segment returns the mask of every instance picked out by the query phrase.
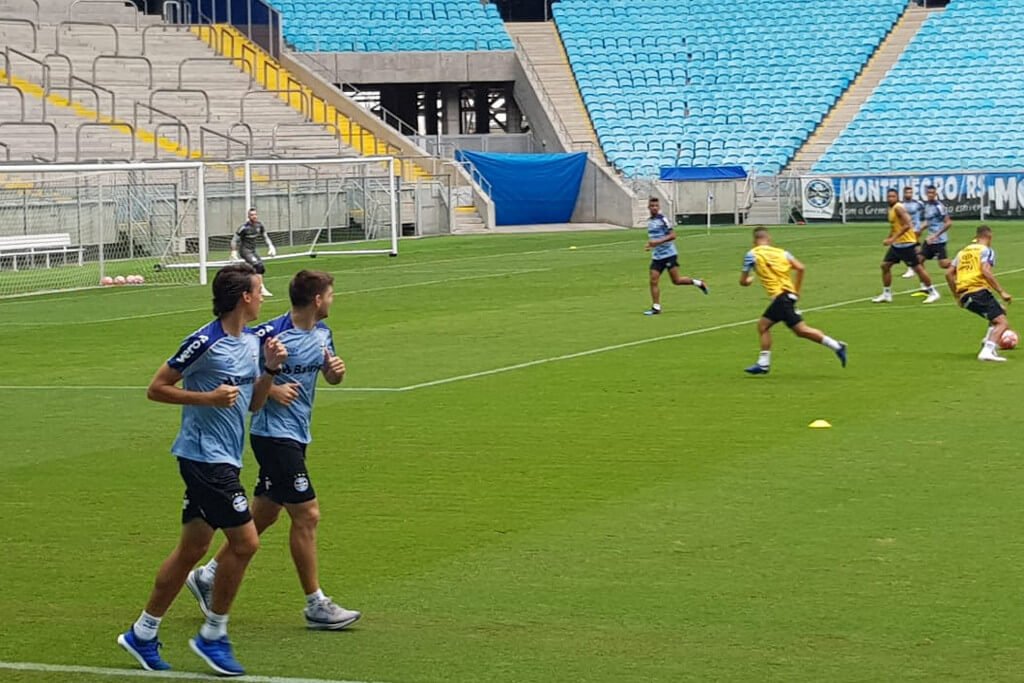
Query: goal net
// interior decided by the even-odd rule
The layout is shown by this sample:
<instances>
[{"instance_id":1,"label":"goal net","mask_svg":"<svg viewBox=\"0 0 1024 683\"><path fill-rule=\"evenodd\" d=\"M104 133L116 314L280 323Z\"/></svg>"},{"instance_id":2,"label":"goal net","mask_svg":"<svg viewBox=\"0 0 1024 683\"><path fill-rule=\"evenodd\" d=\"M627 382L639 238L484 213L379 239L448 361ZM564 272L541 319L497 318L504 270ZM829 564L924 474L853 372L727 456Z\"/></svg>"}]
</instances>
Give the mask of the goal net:
<instances>
[{"instance_id":1,"label":"goal net","mask_svg":"<svg viewBox=\"0 0 1024 683\"><path fill-rule=\"evenodd\" d=\"M276 256L270 257L263 243L257 243L257 252L263 261L268 262L317 256L366 255L397 255L400 226L396 162L391 156L323 159L269 159L206 165L206 192L205 253L169 254L160 266L165 270L214 269L230 262L232 236L246 220L249 208L255 209L276 249Z\"/></svg>"},{"instance_id":2,"label":"goal net","mask_svg":"<svg viewBox=\"0 0 1024 683\"><path fill-rule=\"evenodd\" d=\"M151 285L175 285L199 282L197 271L164 269L161 264L190 252L198 252L198 237L205 233L203 210L203 165L197 162L165 163L0 165L0 298L117 285L124 279Z\"/></svg>"}]
</instances>

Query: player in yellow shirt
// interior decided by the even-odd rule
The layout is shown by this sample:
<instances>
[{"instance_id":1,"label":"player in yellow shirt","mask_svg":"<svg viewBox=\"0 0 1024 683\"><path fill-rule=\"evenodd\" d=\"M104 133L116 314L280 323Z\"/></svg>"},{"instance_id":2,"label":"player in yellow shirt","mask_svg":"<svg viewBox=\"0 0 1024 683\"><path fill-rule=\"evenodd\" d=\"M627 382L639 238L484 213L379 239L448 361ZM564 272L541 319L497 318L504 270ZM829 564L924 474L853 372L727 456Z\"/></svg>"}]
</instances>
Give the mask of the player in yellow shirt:
<instances>
[{"instance_id":1,"label":"player in yellow shirt","mask_svg":"<svg viewBox=\"0 0 1024 683\"><path fill-rule=\"evenodd\" d=\"M1007 304L1011 302L1012 296L1000 286L992 271L995 261L995 254L991 247L992 231L986 224L977 227L975 240L959 252L946 273L947 283L962 307L988 320L989 326L977 359L984 361L1003 362L1007 359L997 354L998 341L1009 327L1006 312L992 294L996 291Z\"/></svg>"},{"instance_id":2,"label":"player in yellow shirt","mask_svg":"<svg viewBox=\"0 0 1024 683\"><path fill-rule=\"evenodd\" d=\"M899 194L894 188L887 191L888 217L890 224L890 235L882 243L889 248L881 264L883 287L883 293L871 300L875 303L888 303L892 301L892 266L902 261L916 273L927 293L924 303L933 303L939 299L940 295L923 266L919 263L916 248L918 238L908 211L899 201Z\"/></svg>"},{"instance_id":3,"label":"player in yellow shirt","mask_svg":"<svg viewBox=\"0 0 1024 683\"><path fill-rule=\"evenodd\" d=\"M770 234L767 229L760 227L753 230L754 246L745 256L740 281L740 286L750 286L754 280L752 271L756 273L772 302L762 315L757 325L760 338L760 353L756 364L745 369L747 373L758 375L769 374L772 340L771 329L777 322L783 322L798 336L821 344L834 351L844 368L847 362L847 344L829 337L819 330L808 326L796 308L796 303L799 297L806 267L789 252L772 245ZM790 273L795 273L795 280Z\"/></svg>"}]
</instances>

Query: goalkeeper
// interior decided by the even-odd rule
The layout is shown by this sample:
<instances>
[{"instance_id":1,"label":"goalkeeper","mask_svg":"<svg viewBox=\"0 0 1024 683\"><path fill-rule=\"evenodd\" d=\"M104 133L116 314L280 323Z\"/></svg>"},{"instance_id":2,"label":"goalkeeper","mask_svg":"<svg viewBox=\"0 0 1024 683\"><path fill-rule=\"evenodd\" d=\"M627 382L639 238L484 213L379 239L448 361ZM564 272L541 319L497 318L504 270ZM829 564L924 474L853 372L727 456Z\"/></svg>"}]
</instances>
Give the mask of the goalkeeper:
<instances>
[{"instance_id":1,"label":"goalkeeper","mask_svg":"<svg viewBox=\"0 0 1024 683\"><path fill-rule=\"evenodd\" d=\"M257 211L253 208L249 208L247 216L247 221L240 226L233 236L231 242L231 261L243 260L251 265L259 275L264 275L266 269L260 257L256 252L256 239L262 237L267 247L267 256L272 257L276 256L276 250L264 225L259 221ZM274 295L261 283L262 295L268 297Z\"/></svg>"}]
</instances>

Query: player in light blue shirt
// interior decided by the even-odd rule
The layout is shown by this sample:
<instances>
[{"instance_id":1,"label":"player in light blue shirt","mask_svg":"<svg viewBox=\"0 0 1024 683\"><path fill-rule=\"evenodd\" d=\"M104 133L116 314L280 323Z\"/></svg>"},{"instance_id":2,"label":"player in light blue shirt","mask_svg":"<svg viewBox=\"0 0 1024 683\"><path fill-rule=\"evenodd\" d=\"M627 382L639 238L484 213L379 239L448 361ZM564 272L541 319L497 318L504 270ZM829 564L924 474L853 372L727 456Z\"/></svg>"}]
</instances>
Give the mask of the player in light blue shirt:
<instances>
[{"instance_id":1,"label":"player in light blue shirt","mask_svg":"<svg viewBox=\"0 0 1024 683\"><path fill-rule=\"evenodd\" d=\"M926 200L923 204L923 219L927 232L925 243L921 249L919 258L922 265L929 260L936 259L940 267L945 270L949 268L952 262L947 253L947 245L949 238L949 231L953 222L946 207L938 198L937 188L933 185L929 185L926 189Z\"/></svg>"},{"instance_id":2,"label":"player in light blue shirt","mask_svg":"<svg viewBox=\"0 0 1024 683\"><path fill-rule=\"evenodd\" d=\"M660 279L664 271L667 270L674 285L694 285L706 295L709 291L704 280L681 275L679 271L678 252L675 243L676 236L671 223L660 211L660 201L655 197L651 197L648 203L650 215L647 225L648 240L645 248L653 253L649 271L649 283L652 302L652 307L644 311L645 315L659 315L662 311L660 300Z\"/></svg>"},{"instance_id":3,"label":"player in light blue shirt","mask_svg":"<svg viewBox=\"0 0 1024 683\"><path fill-rule=\"evenodd\" d=\"M922 222L923 214L923 203L915 198L915 192L912 186L906 185L903 189L903 196L900 202L909 214L914 232L920 242L921 234L924 227ZM917 276L914 268L908 267L907 271L902 274L902 279L910 279ZM922 291L926 290L922 286Z\"/></svg>"},{"instance_id":4,"label":"player in light blue shirt","mask_svg":"<svg viewBox=\"0 0 1024 683\"><path fill-rule=\"evenodd\" d=\"M262 343L263 371L260 362L260 342L244 325L257 318L262 302L262 278L246 263L221 268L213 280L213 306L216 319L186 338L176 353L157 371L146 393L152 401L183 405L181 427L172 447L186 488L182 514L182 533L177 547L162 564L144 611L134 625L116 640L145 670L163 670L171 668L159 653L158 626L191 571L206 552L217 528L222 529L228 541L220 579L212 591L210 611L198 635L189 641L190 646L217 674L238 676L245 672L235 658L227 633L228 612L248 564L260 542L239 477L247 411L258 411L266 401L276 375L287 358L287 350L276 338Z\"/></svg>"},{"instance_id":5,"label":"player in light blue shirt","mask_svg":"<svg viewBox=\"0 0 1024 683\"><path fill-rule=\"evenodd\" d=\"M287 348L288 358L276 379L267 404L253 415L250 431L252 448L260 469L253 497L253 517L258 534L275 523L283 507L291 518L290 543L293 560L306 597L305 617L308 628L319 630L340 630L356 622L361 616L360 612L341 607L323 593L318 578L316 531L320 515L319 505L306 464L306 448L311 441L310 426L318 376L322 375L329 384L339 384L344 378L345 364L336 354L330 329L324 323L333 302L333 277L327 273L303 270L295 275L288 288L292 306L289 312L255 328L254 339L276 339ZM209 600L209 591L226 550L225 546L213 561L191 572L186 583L205 613Z\"/></svg>"}]
</instances>

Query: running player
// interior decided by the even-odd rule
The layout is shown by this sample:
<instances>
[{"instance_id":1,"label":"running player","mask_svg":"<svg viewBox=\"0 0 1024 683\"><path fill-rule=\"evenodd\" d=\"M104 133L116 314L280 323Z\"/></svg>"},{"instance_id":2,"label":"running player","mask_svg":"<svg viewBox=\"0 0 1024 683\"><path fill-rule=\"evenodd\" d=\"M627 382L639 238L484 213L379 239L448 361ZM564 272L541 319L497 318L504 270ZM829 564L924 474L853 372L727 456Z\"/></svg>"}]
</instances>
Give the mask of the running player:
<instances>
[{"instance_id":1,"label":"running player","mask_svg":"<svg viewBox=\"0 0 1024 683\"><path fill-rule=\"evenodd\" d=\"M760 351L756 364L745 369L747 373L758 375L768 374L770 370L772 338L771 329L777 322L783 322L798 336L823 345L835 352L844 368L847 362L847 344L829 337L821 331L808 326L796 308L806 267L789 252L772 245L770 234L767 229L760 227L753 231L754 246L745 256L740 281L740 286L750 286L754 279L751 270L756 273L772 302L762 315L757 325L760 341ZM795 270L795 283L790 275Z\"/></svg>"},{"instance_id":2,"label":"running player","mask_svg":"<svg viewBox=\"0 0 1024 683\"><path fill-rule=\"evenodd\" d=\"M662 312L659 283L662 273L667 269L673 284L678 285L692 285L698 288L707 296L708 289L704 280L679 275L678 252L675 243L676 236L671 224L660 211L660 201L655 197L651 197L648 203L650 215L647 226L648 238L645 249L653 252L649 272L649 283L652 302L651 308L645 311L644 315L657 315Z\"/></svg>"},{"instance_id":3,"label":"running player","mask_svg":"<svg viewBox=\"0 0 1024 683\"><path fill-rule=\"evenodd\" d=\"M231 242L231 261L243 260L251 265L260 276L265 275L265 266L256 251L256 238L263 238L267 247L267 253L270 258L276 256L276 250L264 225L258 219L256 208L250 208L247 215L247 221L240 226L233 236ZM269 297L274 295L261 283L261 292L263 296Z\"/></svg>"},{"instance_id":4,"label":"running player","mask_svg":"<svg viewBox=\"0 0 1024 683\"><path fill-rule=\"evenodd\" d=\"M925 261L937 259L939 266L944 270L950 267L951 262L947 254L947 245L949 237L949 231L953 221L946 207L937 197L937 188L933 185L929 185L926 189L926 200L923 205L923 214L924 224L927 229L926 240L920 251L919 260L923 266Z\"/></svg>"},{"instance_id":5,"label":"running player","mask_svg":"<svg viewBox=\"0 0 1024 683\"><path fill-rule=\"evenodd\" d=\"M339 384L345 375L345 364L335 353L331 331L324 323L333 301L333 277L327 273L304 270L296 274L290 284L291 311L256 328L256 335L262 339L273 338L280 340L288 351L288 359L274 385L265 407L253 416L250 431L251 445L260 469L253 497L252 514L259 534L276 522L283 507L291 518L290 550L306 599L305 618L308 628L320 630L340 630L361 618L361 613L340 607L323 593L318 579L316 533L320 509L306 464L306 449L311 440L310 425L318 373L330 384ZM219 566L228 550L226 545L209 563L192 571L186 583L205 614L209 611L210 592Z\"/></svg>"},{"instance_id":6,"label":"running player","mask_svg":"<svg viewBox=\"0 0 1024 683\"><path fill-rule=\"evenodd\" d=\"M995 253L991 247L992 231L986 224L977 227L975 240L959 252L946 273L947 282L962 307L988 320L989 326L977 357L980 361L1005 362L1007 358L997 355L998 342L1008 327L1006 311L992 294L996 291L1006 304L1012 301L1011 295L1002 288L992 272L995 261Z\"/></svg>"},{"instance_id":7,"label":"running player","mask_svg":"<svg viewBox=\"0 0 1024 683\"><path fill-rule=\"evenodd\" d=\"M908 185L903 188L903 197L901 203L908 213L911 219L914 232L919 244L924 227L923 220L923 203L918 200L914 197L914 188ZM913 268L908 266L907 270L900 276L904 279L909 279L914 277L916 273Z\"/></svg>"},{"instance_id":8,"label":"running player","mask_svg":"<svg viewBox=\"0 0 1024 683\"><path fill-rule=\"evenodd\" d=\"M887 191L888 217L891 226L890 235L882 243L889 248L881 264L883 287L883 293L871 300L875 303L888 303L892 301L892 267L895 263L902 262L914 269L928 293L924 303L933 303L939 299L940 295L927 273L918 261L916 250L917 239L909 213L898 200L899 194L894 188Z\"/></svg>"},{"instance_id":9,"label":"running player","mask_svg":"<svg viewBox=\"0 0 1024 683\"><path fill-rule=\"evenodd\" d=\"M245 324L257 318L261 305L260 278L248 263L223 267L213 279L213 309L216 319L189 336L176 353L157 371L146 393L150 400L183 406L180 431L172 446L185 487L180 543L161 565L146 607L134 625L116 639L147 671L170 669L159 653L158 626L195 565L204 556L217 529L222 529L227 539L227 548L212 590L210 610L197 636L189 640L190 648L220 675L243 675L227 636L228 612L250 560L259 547L259 539L239 477L244 441L246 412L260 410L288 354L283 344L273 338L263 344L264 368L261 374L259 339L246 332Z\"/></svg>"}]
</instances>

